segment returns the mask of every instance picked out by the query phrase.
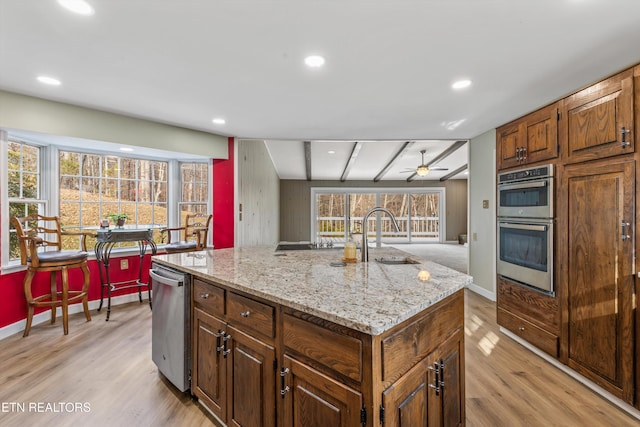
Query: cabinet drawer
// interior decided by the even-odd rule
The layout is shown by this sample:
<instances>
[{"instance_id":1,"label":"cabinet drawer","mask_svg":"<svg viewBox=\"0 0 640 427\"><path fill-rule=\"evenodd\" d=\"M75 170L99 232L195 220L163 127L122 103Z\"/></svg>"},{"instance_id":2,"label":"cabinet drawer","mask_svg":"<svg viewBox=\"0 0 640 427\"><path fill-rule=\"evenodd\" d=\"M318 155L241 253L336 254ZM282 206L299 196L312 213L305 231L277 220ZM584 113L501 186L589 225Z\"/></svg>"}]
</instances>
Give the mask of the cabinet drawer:
<instances>
[{"instance_id":1,"label":"cabinet drawer","mask_svg":"<svg viewBox=\"0 0 640 427\"><path fill-rule=\"evenodd\" d=\"M536 347L557 358L558 356L558 337L513 314L500 308L497 311L497 323L501 326L507 329Z\"/></svg>"},{"instance_id":2,"label":"cabinet drawer","mask_svg":"<svg viewBox=\"0 0 640 427\"><path fill-rule=\"evenodd\" d=\"M209 314L220 316L224 316L224 301L225 291L221 288L205 282L198 279L194 279L193 294L194 306L204 311Z\"/></svg>"},{"instance_id":3,"label":"cabinet drawer","mask_svg":"<svg viewBox=\"0 0 640 427\"><path fill-rule=\"evenodd\" d=\"M230 292L228 296L227 305L227 319L230 324L245 330L247 329L261 334L265 336L271 338L275 337L275 309L271 306L243 296Z\"/></svg>"}]
</instances>

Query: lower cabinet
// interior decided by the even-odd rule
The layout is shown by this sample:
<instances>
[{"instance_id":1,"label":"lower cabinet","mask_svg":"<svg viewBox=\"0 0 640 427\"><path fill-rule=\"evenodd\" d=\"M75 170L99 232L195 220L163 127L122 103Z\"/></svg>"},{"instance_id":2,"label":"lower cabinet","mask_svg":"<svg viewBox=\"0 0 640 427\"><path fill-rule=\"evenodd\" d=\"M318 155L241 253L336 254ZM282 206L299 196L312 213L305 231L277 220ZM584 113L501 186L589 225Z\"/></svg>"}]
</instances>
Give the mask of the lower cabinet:
<instances>
[{"instance_id":1,"label":"lower cabinet","mask_svg":"<svg viewBox=\"0 0 640 427\"><path fill-rule=\"evenodd\" d=\"M371 335L289 308L278 306L237 294L216 284L207 285L200 280L193 302L192 393L227 426L260 427L302 427L461 426L465 424L464 396L464 294L461 290L379 335Z\"/></svg>"},{"instance_id":2,"label":"lower cabinet","mask_svg":"<svg viewBox=\"0 0 640 427\"><path fill-rule=\"evenodd\" d=\"M386 427L463 426L465 422L462 398L464 394L464 352L462 336L462 331L459 331L410 370L391 386L383 392L381 420Z\"/></svg>"},{"instance_id":3,"label":"lower cabinet","mask_svg":"<svg viewBox=\"0 0 640 427\"><path fill-rule=\"evenodd\" d=\"M221 332L225 330L225 323L199 309L195 309L193 318L193 330L192 371L191 390L193 394L203 401L210 410L221 419L226 419L226 400L227 396L226 389L226 371L227 367L226 360L221 356L219 348L221 344Z\"/></svg>"},{"instance_id":4,"label":"lower cabinet","mask_svg":"<svg viewBox=\"0 0 640 427\"><path fill-rule=\"evenodd\" d=\"M283 426L290 427L324 427L328 426L343 427L362 427L361 413L363 402L361 393L285 354L282 374L283 382L284 413Z\"/></svg>"},{"instance_id":5,"label":"lower cabinet","mask_svg":"<svg viewBox=\"0 0 640 427\"><path fill-rule=\"evenodd\" d=\"M230 326L227 333L231 336L228 346L231 351L228 356L227 361L228 365L227 369L228 399L229 404L227 425L248 427L255 426L274 426L276 421L275 407L276 393L274 365L275 357L275 352L274 348Z\"/></svg>"}]
</instances>

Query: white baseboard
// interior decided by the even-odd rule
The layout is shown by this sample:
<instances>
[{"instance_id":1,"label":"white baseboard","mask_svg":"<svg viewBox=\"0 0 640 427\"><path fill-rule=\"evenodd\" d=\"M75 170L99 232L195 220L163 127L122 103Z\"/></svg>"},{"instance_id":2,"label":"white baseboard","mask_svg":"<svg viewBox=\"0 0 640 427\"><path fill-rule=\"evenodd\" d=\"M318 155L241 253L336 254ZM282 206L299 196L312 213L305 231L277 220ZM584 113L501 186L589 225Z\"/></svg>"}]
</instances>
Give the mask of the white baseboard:
<instances>
[{"instance_id":1,"label":"white baseboard","mask_svg":"<svg viewBox=\"0 0 640 427\"><path fill-rule=\"evenodd\" d=\"M492 292L484 288L479 286L472 283L467 288L475 293L476 293L494 302L496 301L496 296L495 292Z\"/></svg>"},{"instance_id":2,"label":"white baseboard","mask_svg":"<svg viewBox=\"0 0 640 427\"><path fill-rule=\"evenodd\" d=\"M514 334L506 328L500 327L500 332L517 342L537 355L549 363L581 383L627 413L631 416L640 420L640 411L625 402L591 381L536 347Z\"/></svg>"},{"instance_id":3,"label":"white baseboard","mask_svg":"<svg viewBox=\"0 0 640 427\"><path fill-rule=\"evenodd\" d=\"M0 340L17 333L23 333L26 326L26 319L22 320L4 327L0 328ZM138 293L125 294L127 295L116 296L111 298L111 304L112 306L139 301ZM50 322L51 316L50 310L34 315L32 323L32 334L33 332L33 327L41 323ZM69 315L73 314L83 312L83 308L81 303L76 303L69 306ZM97 310L100 302L98 299L93 301L89 301L89 310ZM61 308L57 308L56 323L60 323L61 332L62 334L62 317ZM106 312L106 306L107 302L105 298L103 305L102 311ZM146 290L143 294L143 302L146 301L147 295Z\"/></svg>"}]
</instances>

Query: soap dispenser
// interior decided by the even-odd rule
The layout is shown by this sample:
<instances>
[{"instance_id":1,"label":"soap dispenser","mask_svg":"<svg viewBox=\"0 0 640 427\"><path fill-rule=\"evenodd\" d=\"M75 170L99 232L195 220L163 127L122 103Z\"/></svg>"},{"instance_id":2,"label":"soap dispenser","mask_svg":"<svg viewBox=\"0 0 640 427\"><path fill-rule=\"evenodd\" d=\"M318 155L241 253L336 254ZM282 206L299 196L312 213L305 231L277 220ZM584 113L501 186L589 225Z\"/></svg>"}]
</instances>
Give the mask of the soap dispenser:
<instances>
[{"instance_id":1,"label":"soap dispenser","mask_svg":"<svg viewBox=\"0 0 640 427\"><path fill-rule=\"evenodd\" d=\"M349 263L353 263L357 262L356 245L350 233L344 247L344 251L343 262Z\"/></svg>"}]
</instances>

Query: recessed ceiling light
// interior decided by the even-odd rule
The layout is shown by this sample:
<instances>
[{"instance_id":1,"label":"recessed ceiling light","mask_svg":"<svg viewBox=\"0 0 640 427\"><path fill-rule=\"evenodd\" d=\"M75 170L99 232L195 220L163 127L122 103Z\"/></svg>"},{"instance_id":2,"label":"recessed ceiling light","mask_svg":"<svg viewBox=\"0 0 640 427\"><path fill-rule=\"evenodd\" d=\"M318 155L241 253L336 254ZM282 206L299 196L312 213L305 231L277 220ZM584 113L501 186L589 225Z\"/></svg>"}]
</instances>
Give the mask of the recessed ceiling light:
<instances>
[{"instance_id":1,"label":"recessed ceiling light","mask_svg":"<svg viewBox=\"0 0 640 427\"><path fill-rule=\"evenodd\" d=\"M461 89L469 87L471 84L472 83L471 80L465 79L463 80L459 80L453 83L452 86L453 89Z\"/></svg>"},{"instance_id":2,"label":"recessed ceiling light","mask_svg":"<svg viewBox=\"0 0 640 427\"><path fill-rule=\"evenodd\" d=\"M328 154L334 154L337 152L334 150L330 150L329 149Z\"/></svg>"},{"instance_id":3,"label":"recessed ceiling light","mask_svg":"<svg viewBox=\"0 0 640 427\"><path fill-rule=\"evenodd\" d=\"M38 76L37 79L40 82L44 84L50 85L57 86L61 85L61 81L55 78L47 76Z\"/></svg>"},{"instance_id":4,"label":"recessed ceiling light","mask_svg":"<svg viewBox=\"0 0 640 427\"><path fill-rule=\"evenodd\" d=\"M133 152L134 150L133 148L125 147L120 147L120 151L127 152Z\"/></svg>"},{"instance_id":5,"label":"recessed ceiling light","mask_svg":"<svg viewBox=\"0 0 640 427\"><path fill-rule=\"evenodd\" d=\"M65 8L72 12L83 15L94 15L94 8L84 0L58 0L58 3Z\"/></svg>"},{"instance_id":6,"label":"recessed ceiling light","mask_svg":"<svg viewBox=\"0 0 640 427\"><path fill-rule=\"evenodd\" d=\"M222 125L226 123L226 120L222 118L215 118L211 121L215 124Z\"/></svg>"},{"instance_id":7,"label":"recessed ceiling light","mask_svg":"<svg viewBox=\"0 0 640 427\"><path fill-rule=\"evenodd\" d=\"M304 61L306 65L312 68L316 68L321 67L323 66L325 62L325 58L321 56L317 55L310 55L312 56L307 56Z\"/></svg>"}]
</instances>

